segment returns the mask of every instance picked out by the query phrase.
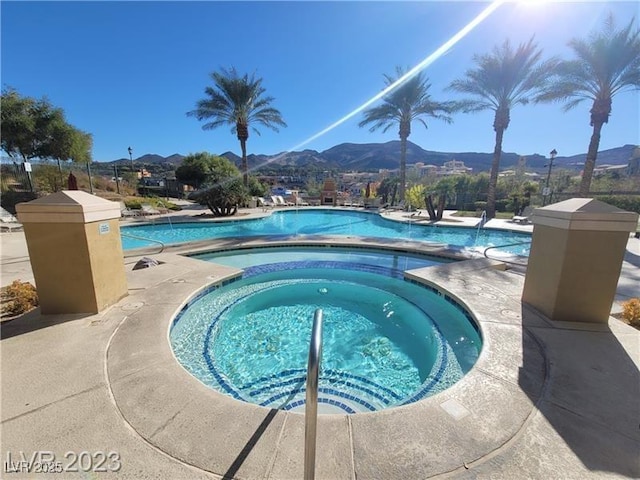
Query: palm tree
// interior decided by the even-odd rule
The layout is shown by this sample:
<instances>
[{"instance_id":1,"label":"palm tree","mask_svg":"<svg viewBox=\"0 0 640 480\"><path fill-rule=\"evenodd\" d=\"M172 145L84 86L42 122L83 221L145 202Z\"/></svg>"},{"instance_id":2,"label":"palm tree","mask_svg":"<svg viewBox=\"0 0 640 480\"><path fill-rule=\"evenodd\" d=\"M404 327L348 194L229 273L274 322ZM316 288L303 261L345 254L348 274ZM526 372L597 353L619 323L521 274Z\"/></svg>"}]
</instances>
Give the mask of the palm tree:
<instances>
[{"instance_id":1,"label":"palm tree","mask_svg":"<svg viewBox=\"0 0 640 480\"><path fill-rule=\"evenodd\" d=\"M576 57L574 60L563 61L557 66L556 73L551 82L538 97L536 101L566 101L564 108L566 112L585 100L593 101L590 113L590 124L593 128L579 191L580 196L588 196L598 151L602 126L609 120L612 109L612 100L614 95L624 90L640 89L640 30L633 28L634 19L624 28L616 31L613 17L610 15L605 22L604 27L601 31L592 33L588 40L572 39L569 43Z\"/></svg>"},{"instance_id":2,"label":"palm tree","mask_svg":"<svg viewBox=\"0 0 640 480\"><path fill-rule=\"evenodd\" d=\"M243 181L244 185L248 186L248 170L246 148L246 143L249 137L249 126L256 134L261 135L253 124L260 124L278 132L277 126L287 127L278 110L270 106L274 98L269 96L263 96L266 90L262 85L262 79L246 75L240 76L233 67L228 71L222 68L220 72L210 73L215 85L204 88L207 98L200 100L196 103L196 109L186 114L195 117L199 120L210 120L202 126L203 130L211 130L225 124L232 124L232 133L236 133L241 145Z\"/></svg>"},{"instance_id":3,"label":"palm tree","mask_svg":"<svg viewBox=\"0 0 640 480\"><path fill-rule=\"evenodd\" d=\"M476 55L472 58L477 67L467 71L464 78L452 82L447 89L470 95L472 98L460 101L457 108L465 113L489 110L495 111L493 126L495 133L495 144L487 195L487 218L493 218L495 214L496 188L504 132L509 126L511 108L519 104L526 105L546 82L553 68L558 62L554 59L541 61L542 52L532 40L521 44L514 51L508 39L500 46L495 47L491 54Z\"/></svg>"},{"instance_id":4,"label":"palm tree","mask_svg":"<svg viewBox=\"0 0 640 480\"><path fill-rule=\"evenodd\" d=\"M451 124L451 119L447 114L451 112L452 102L439 103L432 100L428 92L430 85L427 78L423 77L422 72L418 72L389 93L383 97L381 105L365 110L364 114L365 118L359 124L360 128L371 123L370 131L372 132L380 128L385 132L395 124L399 124L399 132L401 149L400 156L400 183L398 191L400 201L404 201L406 177L406 160L407 140L411 132L411 122L416 119L427 128L426 122L420 117L427 116L443 120ZM396 76L384 75L387 87L391 86L406 73L401 67L396 67Z\"/></svg>"}]
</instances>

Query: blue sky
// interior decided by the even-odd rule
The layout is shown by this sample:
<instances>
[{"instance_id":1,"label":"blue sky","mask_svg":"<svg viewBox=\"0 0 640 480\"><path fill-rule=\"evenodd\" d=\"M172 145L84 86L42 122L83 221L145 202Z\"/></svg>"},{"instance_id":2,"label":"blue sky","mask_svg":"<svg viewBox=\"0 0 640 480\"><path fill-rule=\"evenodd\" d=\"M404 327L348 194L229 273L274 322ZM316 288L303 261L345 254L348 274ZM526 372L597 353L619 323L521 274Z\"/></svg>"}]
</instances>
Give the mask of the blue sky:
<instances>
[{"instance_id":1,"label":"blue sky","mask_svg":"<svg viewBox=\"0 0 640 480\"><path fill-rule=\"evenodd\" d=\"M165 156L203 151L240 153L239 143L228 127L203 132L200 122L185 115L203 95L212 71L233 66L239 71L258 75L289 126L278 133L262 128L260 136L250 135L247 152L273 154L293 149L369 100L384 88L383 73L393 73L396 65L414 67L489 6L489 2L440 1L400 2L22 2L1 1L2 84L30 97L48 97L54 105L64 108L69 123L94 135L93 160L101 161L128 158L127 147L132 146L135 158L148 152ZM639 2L510 2L502 5L426 70L434 100L456 99L445 87L472 66L472 55L486 53L507 38L516 44L534 36L547 55L571 56L566 42L598 27L611 10L620 25L640 16ZM517 107L512 110L510 126L505 134L503 150L524 154L546 154L555 148L561 157L586 152L590 136L589 101L566 114L558 104ZM428 150L493 152L493 113L457 114L452 125L428 118L428 131L415 122L409 140ZM627 91L614 98L612 118L603 129L600 150L640 142L640 93ZM397 128L384 134L356 126L363 116L359 113L336 128L301 147L322 151L338 144L384 142L397 139Z\"/></svg>"}]
</instances>

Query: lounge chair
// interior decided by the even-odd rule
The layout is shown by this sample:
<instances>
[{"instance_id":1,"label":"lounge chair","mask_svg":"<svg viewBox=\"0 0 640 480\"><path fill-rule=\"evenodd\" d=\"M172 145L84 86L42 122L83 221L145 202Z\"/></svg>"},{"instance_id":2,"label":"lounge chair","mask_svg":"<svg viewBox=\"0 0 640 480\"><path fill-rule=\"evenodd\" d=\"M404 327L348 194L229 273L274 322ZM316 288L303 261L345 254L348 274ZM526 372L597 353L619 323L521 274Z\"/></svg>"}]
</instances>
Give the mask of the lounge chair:
<instances>
[{"instance_id":1,"label":"lounge chair","mask_svg":"<svg viewBox=\"0 0 640 480\"><path fill-rule=\"evenodd\" d=\"M7 230L12 233L15 230L19 230L23 228L23 226L15 216L4 209L0 207L1 208L0 225L2 230Z\"/></svg>"},{"instance_id":2,"label":"lounge chair","mask_svg":"<svg viewBox=\"0 0 640 480\"><path fill-rule=\"evenodd\" d=\"M281 196L277 195L279 196L275 196L276 201L277 199L277 204L281 206L293 206L294 204L294 203L287 201Z\"/></svg>"},{"instance_id":3,"label":"lounge chair","mask_svg":"<svg viewBox=\"0 0 640 480\"><path fill-rule=\"evenodd\" d=\"M403 201L401 202L400 202L396 205L391 205L386 207L387 210L398 211L403 211L407 210L407 208L404 201Z\"/></svg>"},{"instance_id":4,"label":"lounge chair","mask_svg":"<svg viewBox=\"0 0 640 480\"><path fill-rule=\"evenodd\" d=\"M262 197L257 197L258 206L261 207L263 212L267 211L267 210L272 208L275 206L272 201L269 201Z\"/></svg>"},{"instance_id":5,"label":"lounge chair","mask_svg":"<svg viewBox=\"0 0 640 480\"><path fill-rule=\"evenodd\" d=\"M163 213L161 211L156 209L150 205L148 204L143 204L142 203L141 208L142 215L154 215Z\"/></svg>"},{"instance_id":6,"label":"lounge chair","mask_svg":"<svg viewBox=\"0 0 640 480\"><path fill-rule=\"evenodd\" d=\"M287 204L281 196L271 196L271 200L274 206L279 207L283 206L287 206Z\"/></svg>"},{"instance_id":7,"label":"lounge chair","mask_svg":"<svg viewBox=\"0 0 640 480\"><path fill-rule=\"evenodd\" d=\"M530 223L530 218L533 213L533 208L527 205L521 213L521 215L514 215L511 220L511 221L515 223L526 224Z\"/></svg>"},{"instance_id":8,"label":"lounge chair","mask_svg":"<svg viewBox=\"0 0 640 480\"><path fill-rule=\"evenodd\" d=\"M132 217L141 215L141 210L129 209L124 202L121 201L120 203L121 217Z\"/></svg>"}]
</instances>

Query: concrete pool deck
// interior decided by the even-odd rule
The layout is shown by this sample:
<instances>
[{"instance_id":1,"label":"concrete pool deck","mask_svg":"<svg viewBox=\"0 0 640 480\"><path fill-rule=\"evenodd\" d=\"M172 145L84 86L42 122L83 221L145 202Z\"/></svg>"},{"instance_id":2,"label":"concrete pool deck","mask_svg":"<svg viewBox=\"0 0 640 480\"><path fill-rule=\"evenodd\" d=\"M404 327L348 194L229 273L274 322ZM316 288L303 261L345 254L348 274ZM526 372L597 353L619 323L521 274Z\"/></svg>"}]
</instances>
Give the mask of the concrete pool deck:
<instances>
[{"instance_id":1,"label":"concrete pool deck","mask_svg":"<svg viewBox=\"0 0 640 480\"><path fill-rule=\"evenodd\" d=\"M617 478L640 476L640 432L638 428L640 387L640 332L611 317L608 328L582 324L556 325L520 304L524 276L512 271L500 271L495 263L483 259L411 271L410 276L418 281L440 286L473 311L484 331L486 347L473 370L459 383L442 393L408 406L369 414L322 416L318 428L317 478L423 478L443 475L455 478ZM168 322L190 296L204 286L236 274L236 270L180 256L181 249L172 249L155 257L163 264L143 270L130 270L139 256L126 259L129 296L99 315L40 315L38 309L2 326L1 359L1 436L3 464L9 451L15 460L22 451L28 458L36 451L52 451L65 465L65 452L118 452L122 464L118 475L108 472L96 476L132 478L302 478L304 421L300 414L267 409L235 401L203 386L174 361L167 339ZM25 280L24 250L20 251L20 233L2 234L2 274ZM623 269L619 290L632 297L639 269L640 240L629 238L627 270ZM335 244L349 244L348 238L325 238ZM59 478L83 478L87 475L65 473ZM395 247L413 248L411 242L394 242ZM3 478L39 477L4 473ZM260 244L259 238L245 243Z\"/></svg>"}]
</instances>

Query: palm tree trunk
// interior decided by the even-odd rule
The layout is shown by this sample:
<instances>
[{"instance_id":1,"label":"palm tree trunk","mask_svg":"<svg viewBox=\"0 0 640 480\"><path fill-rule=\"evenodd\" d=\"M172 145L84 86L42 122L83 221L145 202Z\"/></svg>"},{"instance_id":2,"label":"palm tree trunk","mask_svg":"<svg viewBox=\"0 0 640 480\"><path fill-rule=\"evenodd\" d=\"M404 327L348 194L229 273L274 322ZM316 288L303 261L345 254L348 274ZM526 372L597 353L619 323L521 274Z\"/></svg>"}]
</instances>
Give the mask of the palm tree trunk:
<instances>
[{"instance_id":1,"label":"palm tree trunk","mask_svg":"<svg viewBox=\"0 0 640 480\"><path fill-rule=\"evenodd\" d=\"M425 200L426 206L430 220L434 221L437 220L436 210L435 209L433 203L433 199L431 194L430 194L425 197Z\"/></svg>"},{"instance_id":2,"label":"palm tree trunk","mask_svg":"<svg viewBox=\"0 0 640 480\"><path fill-rule=\"evenodd\" d=\"M243 184L248 187L248 165L246 149L246 140L242 139L240 140L242 155L242 166L243 180Z\"/></svg>"},{"instance_id":3,"label":"palm tree trunk","mask_svg":"<svg viewBox=\"0 0 640 480\"><path fill-rule=\"evenodd\" d=\"M596 162L603 122L598 121L593 124L593 132L591 137L582 177L582 179L579 191L579 196L584 197L588 196L591 182Z\"/></svg>"},{"instance_id":4,"label":"palm tree trunk","mask_svg":"<svg viewBox=\"0 0 640 480\"><path fill-rule=\"evenodd\" d=\"M400 140L401 144L400 161L400 174L399 172L400 179L400 183L398 191L399 202L404 202L405 198L406 172L406 163L407 141L407 136L401 134Z\"/></svg>"},{"instance_id":5,"label":"palm tree trunk","mask_svg":"<svg viewBox=\"0 0 640 480\"><path fill-rule=\"evenodd\" d=\"M495 217L496 189L498 173L501 155L502 145L504 130L503 128L496 128L496 136L494 152L488 188L486 212L486 217L490 219Z\"/></svg>"},{"instance_id":6,"label":"palm tree trunk","mask_svg":"<svg viewBox=\"0 0 640 480\"><path fill-rule=\"evenodd\" d=\"M445 207L446 203L446 199L447 195L445 193L441 193L439 196L438 201L438 205L436 215L436 220L442 220Z\"/></svg>"}]
</instances>

